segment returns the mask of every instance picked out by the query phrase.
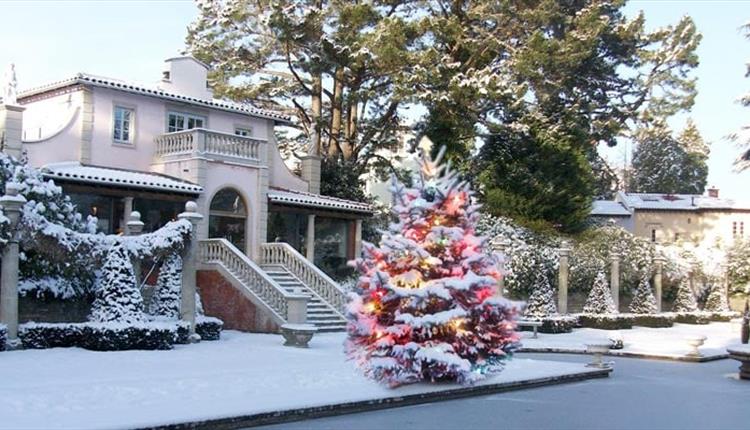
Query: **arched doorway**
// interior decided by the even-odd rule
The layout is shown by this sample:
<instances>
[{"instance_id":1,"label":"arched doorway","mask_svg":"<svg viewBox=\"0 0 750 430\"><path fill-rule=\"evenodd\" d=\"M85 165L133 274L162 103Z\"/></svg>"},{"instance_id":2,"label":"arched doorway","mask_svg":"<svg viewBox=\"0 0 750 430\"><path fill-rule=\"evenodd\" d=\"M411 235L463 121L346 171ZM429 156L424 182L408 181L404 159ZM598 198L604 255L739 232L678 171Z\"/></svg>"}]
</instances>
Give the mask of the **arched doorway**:
<instances>
[{"instance_id":1,"label":"arched doorway","mask_svg":"<svg viewBox=\"0 0 750 430\"><path fill-rule=\"evenodd\" d=\"M247 207L243 199L237 191L231 188L224 188L215 194L211 202L209 212L209 238L225 238L237 247L240 251L245 252L246 237Z\"/></svg>"}]
</instances>

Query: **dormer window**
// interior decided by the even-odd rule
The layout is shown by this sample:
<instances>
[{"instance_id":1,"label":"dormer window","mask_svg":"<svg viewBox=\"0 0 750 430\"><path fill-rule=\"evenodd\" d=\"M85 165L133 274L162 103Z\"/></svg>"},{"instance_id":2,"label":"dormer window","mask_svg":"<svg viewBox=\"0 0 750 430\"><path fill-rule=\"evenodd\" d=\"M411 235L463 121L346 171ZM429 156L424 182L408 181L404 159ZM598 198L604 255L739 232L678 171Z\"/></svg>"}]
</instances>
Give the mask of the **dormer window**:
<instances>
[{"instance_id":1,"label":"dormer window","mask_svg":"<svg viewBox=\"0 0 750 430\"><path fill-rule=\"evenodd\" d=\"M206 119L204 117L196 115L178 112L169 112L168 117L167 132L174 132L191 129L200 128L204 128Z\"/></svg>"},{"instance_id":2,"label":"dormer window","mask_svg":"<svg viewBox=\"0 0 750 430\"><path fill-rule=\"evenodd\" d=\"M113 140L118 143L132 144L133 129L134 111L133 109L127 108L120 106L115 106L113 116Z\"/></svg>"}]
</instances>

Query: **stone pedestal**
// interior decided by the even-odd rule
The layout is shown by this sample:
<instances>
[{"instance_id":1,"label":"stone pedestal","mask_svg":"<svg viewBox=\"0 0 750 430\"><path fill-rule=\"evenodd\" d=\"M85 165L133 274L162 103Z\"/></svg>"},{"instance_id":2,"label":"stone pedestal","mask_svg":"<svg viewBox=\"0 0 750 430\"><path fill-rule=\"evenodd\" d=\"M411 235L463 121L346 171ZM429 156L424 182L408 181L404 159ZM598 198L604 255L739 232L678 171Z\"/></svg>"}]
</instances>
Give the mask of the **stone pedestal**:
<instances>
[{"instance_id":1,"label":"stone pedestal","mask_svg":"<svg viewBox=\"0 0 750 430\"><path fill-rule=\"evenodd\" d=\"M132 205L133 197L127 197L130 201L130 210L129 212L126 204L127 221L125 231L127 236L136 236L142 233L145 224L141 220L141 214L137 211L132 211ZM138 285L141 286L142 281L141 276L141 262L137 259L132 263Z\"/></svg>"},{"instance_id":2,"label":"stone pedestal","mask_svg":"<svg viewBox=\"0 0 750 430\"><path fill-rule=\"evenodd\" d=\"M559 260L558 283L558 311L560 314L564 314L568 313L568 293L569 271L569 258L571 250L567 242L563 242L561 247L559 250Z\"/></svg>"},{"instance_id":3,"label":"stone pedestal","mask_svg":"<svg viewBox=\"0 0 750 430\"><path fill-rule=\"evenodd\" d=\"M11 156L17 159L21 158L23 152L22 147L23 123L23 114L25 107L13 104L0 104L0 141L2 141L2 151Z\"/></svg>"},{"instance_id":4,"label":"stone pedestal","mask_svg":"<svg viewBox=\"0 0 750 430\"><path fill-rule=\"evenodd\" d=\"M620 272L619 267L620 259L619 255L613 254L611 257L611 266L610 277L611 275L610 283L612 296L616 310L619 312L619 307L620 277Z\"/></svg>"},{"instance_id":5,"label":"stone pedestal","mask_svg":"<svg viewBox=\"0 0 750 430\"><path fill-rule=\"evenodd\" d=\"M662 295L663 297L662 289L663 267L665 260L663 257L657 255L653 260L654 268L654 276L653 280L654 286L654 291L657 307L657 312L662 312Z\"/></svg>"},{"instance_id":6,"label":"stone pedestal","mask_svg":"<svg viewBox=\"0 0 750 430\"><path fill-rule=\"evenodd\" d=\"M303 348L307 348L309 343L309 342L317 331L316 327L310 324L283 324L280 329L285 340L284 346L289 346Z\"/></svg>"},{"instance_id":7,"label":"stone pedestal","mask_svg":"<svg viewBox=\"0 0 750 430\"><path fill-rule=\"evenodd\" d=\"M729 358L736 360L740 362L739 373L739 379L750 380L750 348L746 345L737 345L735 346L731 346L726 350L729 354Z\"/></svg>"},{"instance_id":8,"label":"stone pedestal","mask_svg":"<svg viewBox=\"0 0 750 430\"><path fill-rule=\"evenodd\" d=\"M190 201L185 204L185 211L178 216L179 219L186 219L191 223L192 227L188 245L185 250L183 257L180 311L180 319L188 322L190 326L190 340L195 343L201 339L195 332L196 308L196 262L198 246L197 235L198 225L204 217L197 212L197 203Z\"/></svg>"},{"instance_id":9,"label":"stone pedestal","mask_svg":"<svg viewBox=\"0 0 750 430\"><path fill-rule=\"evenodd\" d=\"M17 228L22 206L26 203L26 199L19 193L18 185L13 183L6 183L5 195L0 198L0 206L3 210L4 214L10 221L9 228L11 236L3 251L2 256L0 282L0 323L7 325L7 342L6 349L13 349L19 347L18 332L18 278L19 248L17 232Z\"/></svg>"}]
</instances>

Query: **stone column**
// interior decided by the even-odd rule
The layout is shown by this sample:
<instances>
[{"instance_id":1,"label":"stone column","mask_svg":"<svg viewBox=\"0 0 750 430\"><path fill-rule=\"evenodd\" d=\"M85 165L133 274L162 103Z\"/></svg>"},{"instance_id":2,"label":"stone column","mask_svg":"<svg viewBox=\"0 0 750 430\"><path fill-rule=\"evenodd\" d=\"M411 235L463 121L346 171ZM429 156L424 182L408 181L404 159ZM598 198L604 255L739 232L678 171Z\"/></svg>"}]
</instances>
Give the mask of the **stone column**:
<instances>
[{"instance_id":1,"label":"stone column","mask_svg":"<svg viewBox=\"0 0 750 430\"><path fill-rule=\"evenodd\" d=\"M144 227L144 224L141 220L141 214L137 211L132 211L132 197L126 197L126 199L130 199L131 211L128 212L127 207L127 200L126 203L126 211L128 218L125 218L128 220L125 227L126 234L129 236L135 236L140 235ZM141 275L141 262L137 259L132 263L138 287L140 287L142 282Z\"/></svg>"},{"instance_id":2,"label":"stone column","mask_svg":"<svg viewBox=\"0 0 750 430\"><path fill-rule=\"evenodd\" d=\"M7 349L13 349L19 347L18 332L18 275L19 253L18 237L16 230L20 216L22 206L26 203L26 199L19 193L18 185L14 183L6 183L5 195L0 198L0 205L10 222L9 228L11 236L4 249L2 255L0 283L0 322L7 326Z\"/></svg>"},{"instance_id":3,"label":"stone column","mask_svg":"<svg viewBox=\"0 0 750 430\"><path fill-rule=\"evenodd\" d=\"M497 297L503 297L504 293L505 281L505 265L507 258L506 252L509 247L510 243L507 239L501 239L492 241L492 246L494 250L502 255L502 259L498 263L498 268L502 275L498 283L496 294Z\"/></svg>"},{"instance_id":4,"label":"stone column","mask_svg":"<svg viewBox=\"0 0 750 430\"><path fill-rule=\"evenodd\" d=\"M569 271L569 258L571 249L567 241L563 241L560 249L559 250L559 261L558 284L558 312L561 314L568 314L568 293Z\"/></svg>"},{"instance_id":5,"label":"stone column","mask_svg":"<svg viewBox=\"0 0 750 430\"><path fill-rule=\"evenodd\" d=\"M306 257L310 262L314 262L314 253L315 231L315 214L309 214L308 216L306 236L305 242L306 244Z\"/></svg>"},{"instance_id":6,"label":"stone column","mask_svg":"<svg viewBox=\"0 0 750 430\"><path fill-rule=\"evenodd\" d=\"M620 258L618 254L612 254L610 258L611 258L611 271L610 273L611 277L610 282L612 297L615 305L615 309L619 312L619 307L620 277L620 272L619 268Z\"/></svg>"},{"instance_id":7,"label":"stone column","mask_svg":"<svg viewBox=\"0 0 750 430\"><path fill-rule=\"evenodd\" d=\"M131 218L131 214L133 211L133 207L134 197L124 197L123 200L124 207L123 214L124 227L123 230L124 235L128 235L130 234L128 225Z\"/></svg>"},{"instance_id":8,"label":"stone column","mask_svg":"<svg viewBox=\"0 0 750 430\"><path fill-rule=\"evenodd\" d=\"M727 304L729 304L729 265L724 261L721 265L721 273L722 293Z\"/></svg>"},{"instance_id":9,"label":"stone column","mask_svg":"<svg viewBox=\"0 0 750 430\"><path fill-rule=\"evenodd\" d=\"M2 151L19 160L22 156L23 114L25 107L13 104L0 104L0 141L2 141Z\"/></svg>"},{"instance_id":10,"label":"stone column","mask_svg":"<svg viewBox=\"0 0 750 430\"><path fill-rule=\"evenodd\" d=\"M188 201L185 206L185 212L178 215L178 219L186 219L191 223L192 227L188 245L185 250L183 257L182 277L180 307L180 316L181 320L186 321L190 324L190 338L191 342L198 342L201 338L195 333L196 307L196 277L198 242L197 235L198 225L204 217L197 212L197 204L192 201Z\"/></svg>"},{"instance_id":11,"label":"stone column","mask_svg":"<svg viewBox=\"0 0 750 430\"><path fill-rule=\"evenodd\" d=\"M362 251L362 228L363 220L358 218L355 222L354 246L354 258L360 258Z\"/></svg>"},{"instance_id":12,"label":"stone column","mask_svg":"<svg viewBox=\"0 0 750 430\"><path fill-rule=\"evenodd\" d=\"M663 266L665 259L658 255L653 259L654 269L654 276L653 280L655 293L654 291L657 307L657 311L662 313L662 288Z\"/></svg>"}]
</instances>

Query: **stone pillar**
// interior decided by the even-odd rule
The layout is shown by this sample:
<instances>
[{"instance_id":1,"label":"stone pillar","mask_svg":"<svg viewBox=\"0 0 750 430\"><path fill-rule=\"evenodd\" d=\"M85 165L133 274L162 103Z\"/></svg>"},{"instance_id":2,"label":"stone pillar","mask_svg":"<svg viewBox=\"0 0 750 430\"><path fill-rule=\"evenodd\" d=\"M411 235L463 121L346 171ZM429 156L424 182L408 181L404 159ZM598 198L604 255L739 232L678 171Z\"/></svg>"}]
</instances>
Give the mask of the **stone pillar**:
<instances>
[{"instance_id":1,"label":"stone pillar","mask_svg":"<svg viewBox=\"0 0 750 430\"><path fill-rule=\"evenodd\" d=\"M309 185L309 193L320 194L321 170L321 157L316 155L308 155L300 157L301 163L301 176Z\"/></svg>"},{"instance_id":2,"label":"stone pillar","mask_svg":"<svg viewBox=\"0 0 750 430\"><path fill-rule=\"evenodd\" d=\"M10 222L9 228L11 236L4 249L2 255L0 283L0 323L7 326L7 349L13 349L19 346L18 333L18 275L19 253L18 239L16 230L20 216L22 206L26 203L26 199L19 193L18 185L14 183L6 183L5 195L0 198L0 205Z\"/></svg>"},{"instance_id":3,"label":"stone pillar","mask_svg":"<svg viewBox=\"0 0 750 430\"><path fill-rule=\"evenodd\" d=\"M132 211L132 197L126 197L126 199L130 199L130 203L131 211L128 212L127 201L125 211L128 215L127 222L125 228L126 234L130 236L135 236L140 235L144 227L144 224L141 220L141 214L137 211ZM141 262L136 259L132 264L138 286L140 287L142 282L141 275Z\"/></svg>"},{"instance_id":4,"label":"stone pillar","mask_svg":"<svg viewBox=\"0 0 750 430\"><path fill-rule=\"evenodd\" d=\"M362 250L362 228L363 220L358 218L355 222L354 245L354 258L360 258Z\"/></svg>"},{"instance_id":5,"label":"stone pillar","mask_svg":"<svg viewBox=\"0 0 750 430\"><path fill-rule=\"evenodd\" d=\"M561 314L568 314L568 293L569 271L569 258L571 250L567 241L564 241L559 251L559 261L558 284L558 312Z\"/></svg>"},{"instance_id":6,"label":"stone pillar","mask_svg":"<svg viewBox=\"0 0 750 430\"><path fill-rule=\"evenodd\" d=\"M131 214L133 211L133 205L134 197L124 197L123 200L124 207L123 214L124 227L123 230L124 235L130 235L129 229L128 225L131 218ZM140 214L139 219L140 221Z\"/></svg>"},{"instance_id":7,"label":"stone pillar","mask_svg":"<svg viewBox=\"0 0 750 430\"><path fill-rule=\"evenodd\" d=\"M501 239L492 241L492 246L494 250L502 255L502 259L498 263L498 268L502 275L498 283L496 294L497 297L503 297L504 293L505 281L505 265L507 258L506 252L509 247L510 243L507 239Z\"/></svg>"},{"instance_id":8,"label":"stone pillar","mask_svg":"<svg viewBox=\"0 0 750 430\"><path fill-rule=\"evenodd\" d=\"M654 291L657 307L657 311L662 313L662 288L663 266L665 259L658 255L653 259L654 269L654 276L653 280L655 293Z\"/></svg>"},{"instance_id":9,"label":"stone pillar","mask_svg":"<svg viewBox=\"0 0 750 430\"><path fill-rule=\"evenodd\" d=\"M23 114L25 107L13 104L0 104L0 142L2 142L2 151L11 156L17 159L21 158L23 152L22 147L23 123Z\"/></svg>"},{"instance_id":10,"label":"stone pillar","mask_svg":"<svg viewBox=\"0 0 750 430\"><path fill-rule=\"evenodd\" d=\"M620 272L619 268L620 258L618 254L611 254L611 261L610 282L612 297L615 305L615 309L619 312L619 307L620 277Z\"/></svg>"},{"instance_id":11,"label":"stone pillar","mask_svg":"<svg viewBox=\"0 0 750 430\"><path fill-rule=\"evenodd\" d=\"M199 224L204 217L197 212L197 204L192 201L188 201L185 206L185 212L178 215L178 219L186 219L191 223L192 227L188 245L185 250L183 257L182 277L180 307L180 316L181 320L186 321L190 324L190 338L191 342L196 342L201 339L195 332L196 308L196 276L198 245L197 231Z\"/></svg>"},{"instance_id":12,"label":"stone pillar","mask_svg":"<svg viewBox=\"0 0 750 430\"><path fill-rule=\"evenodd\" d=\"M722 288L722 293L727 304L729 304L729 265L724 261L721 265L721 280L720 280Z\"/></svg>"},{"instance_id":13,"label":"stone pillar","mask_svg":"<svg viewBox=\"0 0 750 430\"><path fill-rule=\"evenodd\" d=\"M306 257L310 262L314 262L314 253L315 231L315 214L309 214L308 216L306 236L305 242L306 246Z\"/></svg>"}]
</instances>

